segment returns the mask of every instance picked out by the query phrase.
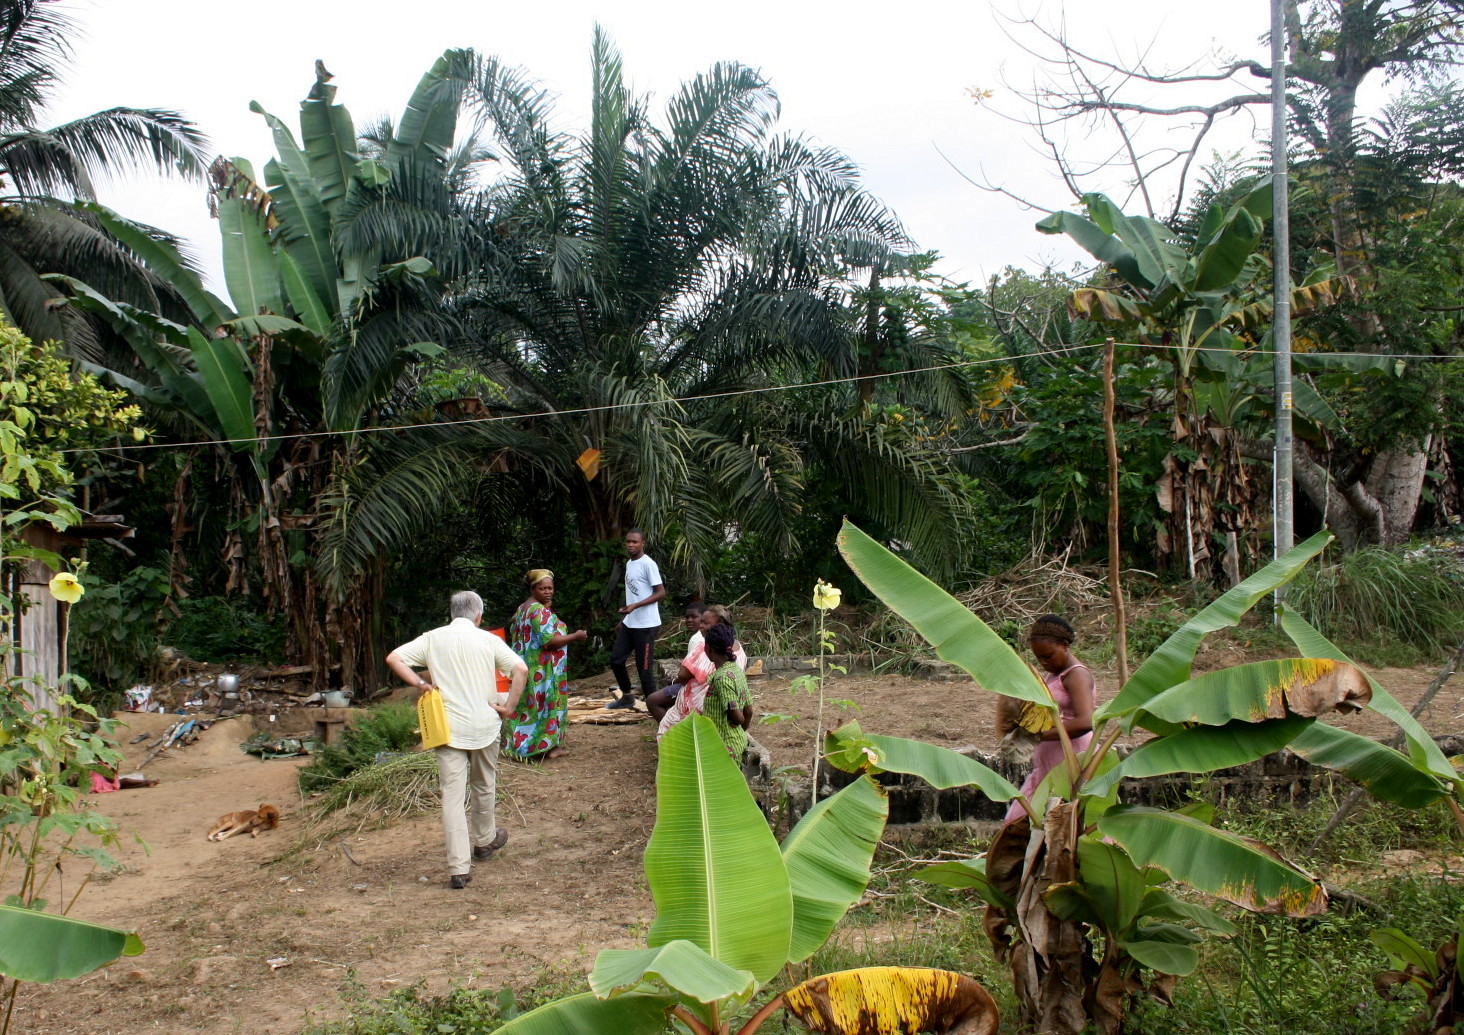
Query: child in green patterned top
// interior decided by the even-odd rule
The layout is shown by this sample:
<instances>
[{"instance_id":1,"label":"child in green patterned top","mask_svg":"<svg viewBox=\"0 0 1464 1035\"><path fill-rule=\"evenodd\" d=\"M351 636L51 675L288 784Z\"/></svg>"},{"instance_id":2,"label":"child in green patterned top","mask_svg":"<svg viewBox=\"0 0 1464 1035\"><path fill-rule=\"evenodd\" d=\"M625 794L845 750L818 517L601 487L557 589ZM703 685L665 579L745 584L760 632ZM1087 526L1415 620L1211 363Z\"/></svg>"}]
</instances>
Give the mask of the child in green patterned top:
<instances>
[{"instance_id":1,"label":"child in green patterned top","mask_svg":"<svg viewBox=\"0 0 1464 1035\"><path fill-rule=\"evenodd\" d=\"M718 667L708 680L708 689L703 708L704 713L713 723L732 756L740 762L748 744L747 730L750 725L753 711L751 696L745 674L734 659L735 630L729 625L719 624L703 632L706 657Z\"/></svg>"}]
</instances>

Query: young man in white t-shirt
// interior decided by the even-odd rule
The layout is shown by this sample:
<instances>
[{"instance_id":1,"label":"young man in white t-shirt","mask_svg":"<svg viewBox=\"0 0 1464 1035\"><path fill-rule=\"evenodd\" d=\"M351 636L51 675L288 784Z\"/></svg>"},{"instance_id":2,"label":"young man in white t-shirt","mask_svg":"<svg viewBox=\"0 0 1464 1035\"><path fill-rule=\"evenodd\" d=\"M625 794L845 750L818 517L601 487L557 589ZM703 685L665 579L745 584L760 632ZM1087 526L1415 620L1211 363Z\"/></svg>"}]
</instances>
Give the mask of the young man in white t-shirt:
<instances>
[{"instance_id":1,"label":"young man in white t-shirt","mask_svg":"<svg viewBox=\"0 0 1464 1035\"><path fill-rule=\"evenodd\" d=\"M654 645L661 626L661 618L658 604L666 595L657 563L645 554L645 535L640 529L630 529L624 541L629 557L625 570L625 605L619 609L622 618L617 627L610 663L622 696L607 707L614 708L634 708L635 698L625 662L633 656L640 679L642 696L647 699L656 690L654 668Z\"/></svg>"}]
</instances>

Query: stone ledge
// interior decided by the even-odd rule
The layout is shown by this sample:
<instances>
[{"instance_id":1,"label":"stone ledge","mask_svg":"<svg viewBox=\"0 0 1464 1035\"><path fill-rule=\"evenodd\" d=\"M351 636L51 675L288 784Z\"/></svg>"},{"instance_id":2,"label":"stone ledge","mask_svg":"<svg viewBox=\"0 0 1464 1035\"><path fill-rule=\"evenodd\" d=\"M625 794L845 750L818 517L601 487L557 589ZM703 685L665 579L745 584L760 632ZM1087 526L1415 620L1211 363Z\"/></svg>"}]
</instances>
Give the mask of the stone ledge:
<instances>
[{"instance_id":1,"label":"stone ledge","mask_svg":"<svg viewBox=\"0 0 1464 1035\"><path fill-rule=\"evenodd\" d=\"M1235 798L1304 804L1322 792L1356 786L1337 772L1316 766L1285 749L1245 765L1219 770L1207 775L1182 774L1122 781L1119 799L1125 803L1172 807L1185 803L1198 783L1208 785L1221 802ZM990 800L970 786L938 791L920 778L904 774L885 773L875 777L890 795L889 825L897 826L1003 820L1007 804ZM751 738L743 768L752 792L767 816L792 824L809 808L809 781L805 778L775 781L769 751ZM996 756L966 745L955 750L988 766L1018 786L1025 777L1028 767L1009 765ZM848 773L820 766L821 799L855 779ZM1464 747L1464 736L1438 736L1434 738L1446 755L1459 754Z\"/></svg>"}]
</instances>

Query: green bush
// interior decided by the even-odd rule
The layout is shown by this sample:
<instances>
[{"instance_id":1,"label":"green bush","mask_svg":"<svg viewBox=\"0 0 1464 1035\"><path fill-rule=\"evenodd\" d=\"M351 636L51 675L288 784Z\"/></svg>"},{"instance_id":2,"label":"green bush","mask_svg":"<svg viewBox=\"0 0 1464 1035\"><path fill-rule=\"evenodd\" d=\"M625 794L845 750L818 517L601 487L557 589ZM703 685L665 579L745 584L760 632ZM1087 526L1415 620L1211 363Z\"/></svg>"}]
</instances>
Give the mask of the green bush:
<instances>
[{"instance_id":1,"label":"green bush","mask_svg":"<svg viewBox=\"0 0 1464 1035\"><path fill-rule=\"evenodd\" d=\"M299 783L302 793L326 789L357 770L373 764L380 754L417 750L419 739L416 708L411 704L399 703L378 707L346 728L340 742L320 749L311 763L300 770Z\"/></svg>"},{"instance_id":2,"label":"green bush","mask_svg":"<svg viewBox=\"0 0 1464 1035\"><path fill-rule=\"evenodd\" d=\"M1417 656L1433 657L1453 647L1464 634L1464 569L1451 552L1423 550L1405 551L1367 546L1344 555L1330 563L1312 565L1302 572L1287 592L1287 603L1329 637L1347 641L1361 659L1375 663L1399 664L1417 660ZM1398 644L1410 649L1400 654Z\"/></svg>"},{"instance_id":3,"label":"green bush","mask_svg":"<svg viewBox=\"0 0 1464 1035\"><path fill-rule=\"evenodd\" d=\"M125 572L114 583L94 577L89 570L81 576L87 594L71 608L69 641L74 670L88 681L92 690L82 698L91 704L115 695L134 683L148 681L154 669L158 653L160 620L171 591L166 569L140 564Z\"/></svg>"},{"instance_id":4,"label":"green bush","mask_svg":"<svg viewBox=\"0 0 1464 1035\"><path fill-rule=\"evenodd\" d=\"M278 663L283 655L285 632L281 619L261 613L248 601L235 597L211 596L184 599L179 602L180 615L165 632L165 642L193 660L209 662L238 661L261 663Z\"/></svg>"},{"instance_id":5,"label":"green bush","mask_svg":"<svg viewBox=\"0 0 1464 1035\"><path fill-rule=\"evenodd\" d=\"M351 1007L346 1019L306 1027L301 1035L436 1035L455 1032L491 1032L518 1014L512 991L506 988L496 995L487 992L456 988L441 996L425 996L420 985L397 989L379 999L372 1000L352 974L346 985L345 996Z\"/></svg>"}]
</instances>

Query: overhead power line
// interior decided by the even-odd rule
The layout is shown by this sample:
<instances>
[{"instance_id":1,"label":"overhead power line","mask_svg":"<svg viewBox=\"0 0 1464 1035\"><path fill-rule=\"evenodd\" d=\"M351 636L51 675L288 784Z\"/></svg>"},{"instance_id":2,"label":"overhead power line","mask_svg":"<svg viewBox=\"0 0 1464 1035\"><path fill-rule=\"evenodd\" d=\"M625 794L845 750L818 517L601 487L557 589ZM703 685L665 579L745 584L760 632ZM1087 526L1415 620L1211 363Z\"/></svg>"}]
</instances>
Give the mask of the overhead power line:
<instances>
[{"instance_id":1,"label":"overhead power line","mask_svg":"<svg viewBox=\"0 0 1464 1035\"><path fill-rule=\"evenodd\" d=\"M567 417L657 406L681 405L719 399L892 379L926 373L1007 364L1024 359L1096 351L1105 348L1103 343L1064 346L1025 354L982 358L901 370L781 385L771 385L655 400L617 403L577 408L500 414L487 416L403 424L377 425L343 431L313 431L248 437L138 443L120 443L102 448L108 453L139 452L180 447L278 442L330 437L490 424L498 422ZM1315 358L1358 358L1404 360L1456 360L1464 357L1426 354L1363 353L1313 353L1303 354ZM1117 346L1158 351L1174 351L1182 347L1174 344L1121 343ZM1236 355L1237 351L1228 347L1190 347L1191 352ZM1258 357L1275 355L1275 351L1256 347L1244 350L1243 354ZM99 451L93 447L60 450L64 454Z\"/></svg>"}]
</instances>

